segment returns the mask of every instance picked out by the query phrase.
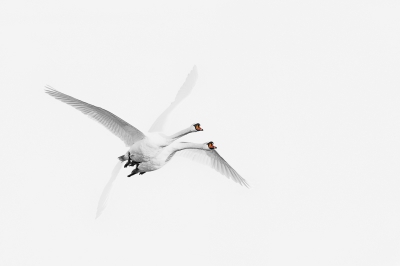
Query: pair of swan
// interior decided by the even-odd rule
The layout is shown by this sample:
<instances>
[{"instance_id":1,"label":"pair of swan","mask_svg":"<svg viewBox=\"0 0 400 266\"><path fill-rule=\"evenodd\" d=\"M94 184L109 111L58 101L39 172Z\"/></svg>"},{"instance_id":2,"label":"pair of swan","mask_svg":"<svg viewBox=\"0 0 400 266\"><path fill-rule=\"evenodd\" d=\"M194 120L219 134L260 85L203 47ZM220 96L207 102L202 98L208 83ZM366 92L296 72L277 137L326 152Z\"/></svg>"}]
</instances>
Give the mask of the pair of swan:
<instances>
[{"instance_id":1,"label":"pair of swan","mask_svg":"<svg viewBox=\"0 0 400 266\"><path fill-rule=\"evenodd\" d=\"M146 172L160 169L176 154L207 165L236 182L242 185L248 186L247 182L215 151L215 147L212 142L202 144L181 142L173 142L187 134L202 131L200 124L195 124L172 135L168 136L156 131L161 131L169 114L183 99L189 95L197 77L197 72L195 66L178 92L174 102L162 113L152 126L146 135L136 128L110 112L102 108L92 105L60 92L47 85L45 92L51 96L73 107L92 118L104 126L122 140L129 149L125 154L119 157L119 161L124 161L128 160L128 163L134 163L137 167L132 171L131 175L138 173L142 174ZM97 218L105 206L113 182L122 166L120 162L115 166L111 179L104 190L100 199L97 214Z\"/></svg>"},{"instance_id":2,"label":"pair of swan","mask_svg":"<svg viewBox=\"0 0 400 266\"><path fill-rule=\"evenodd\" d=\"M158 169L165 165L160 161L164 161L178 150L194 148L195 149L200 149L200 145L193 143L186 143L169 147L171 143L187 134L203 130L199 123L192 125L188 128L182 130L170 136L167 136L159 132L144 134L142 132L107 110L101 108L82 101L58 91L46 85L46 93L61 101L70 105L99 122L122 140L126 145L130 147L126 154L118 157L121 162L128 160L135 162L139 167L134 170L139 169L142 174L149 171L153 171ZM206 145L207 149L210 146Z\"/></svg>"}]
</instances>

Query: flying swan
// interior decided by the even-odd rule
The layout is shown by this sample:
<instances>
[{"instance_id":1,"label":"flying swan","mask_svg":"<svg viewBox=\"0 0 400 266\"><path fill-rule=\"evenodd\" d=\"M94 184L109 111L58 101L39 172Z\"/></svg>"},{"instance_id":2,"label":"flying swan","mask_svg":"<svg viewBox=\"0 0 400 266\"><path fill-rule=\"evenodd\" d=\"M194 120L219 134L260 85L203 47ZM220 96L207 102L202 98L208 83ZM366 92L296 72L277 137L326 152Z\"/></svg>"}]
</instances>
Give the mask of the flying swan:
<instances>
[{"instance_id":1,"label":"flying swan","mask_svg":"<svg viewBox=\"0 0 400 266\"><path fill-rule=\"evenodd\" d=\"M60 92L49 86L46 86L46 93L63 102L70 105L85 114L89 116L104 126L117 136L124 142L126 146L130 147L128 151L125 155L119 157L120 161L129 160L127 165L132 165L144 162L157 155L161 150L163 148L167 146L177 139L182 137L187 134L194 132L203 131L199 123L194 124L189 127L178 132L170 136L167 136L160 132L153 132L146 135L136 128L110 112L102 108L92 105Z\"/></svg>"},{"instance_id":2,"label":"flying swan","mask_svg":"<svg viewBox=\"0 0 400 266\"><path fill-rule=\"evenodd\" d=\"M150 171L154 171L159 169L163 167L166 163L170 161L175 154L180 154L185 155L185 152L187 152L186 157L193 159L208 165L212 167L224 175L232 178L236 182L247 187L248 187L248 183L215 151L216 147L212 141L202 144L186 142L173 143L166 147L159 153L154 157L145 162L139 164L132 172L128 177L129 177L138 173L143 174Z\"/></svg>"}]
</instances>

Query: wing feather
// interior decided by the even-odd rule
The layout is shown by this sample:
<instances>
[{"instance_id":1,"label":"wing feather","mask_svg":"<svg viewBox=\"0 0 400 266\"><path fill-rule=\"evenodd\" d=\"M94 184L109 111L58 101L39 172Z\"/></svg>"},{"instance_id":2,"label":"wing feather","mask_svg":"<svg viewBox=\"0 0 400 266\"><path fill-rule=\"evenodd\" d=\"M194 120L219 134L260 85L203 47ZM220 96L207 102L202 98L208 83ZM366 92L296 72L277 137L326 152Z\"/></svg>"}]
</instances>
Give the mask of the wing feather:
<instances>
[{"instance_id":1,"label":"wing feather","mask_svg":"<svg viewBox=\"0 0 400 266\"><path fill-rule=\"evenodd\" d=\"M198 75L196 66L194 66L190 73L188 75L184 83L181 87L176 95L174 102L172 102L168 108L158 117L151 127L149 131L150 132L162 132L169 115L177 105L189 95L195 85Z\"/></svg>"},{"instance_id":2,"label":"wing feather","mask_svg":"<svg viewBox=\"0 0 400 266\"><path fill-rule=\"evenodd\" d=\"M112 113L102 108L92 105L60 92L49 86L46 86L45 92L55 98L75 108L80 111L84 114L87 115L101 124L118 137L124 142L126 146L131 146L136 142L144 138L145 136L142 132Z\"/></svg>"},{"instance_id":3,"label":"wing feather","mask_svg":"<svg viewBox=\"0 0 400 266\"><path fill-rule=\"evenodd\" d=\"M204 164L209 166L223 175L244 186L249 187L249 185L246 180L239 175L217 152L216 150L210 150L210 151L195 149L187 149L176 152L177 155L185 158L190 159L199 163Z\"/></svg>"},{"instance_id":4,"label":"wing feather","mask_svg":"<svg viewBox=\"0 0 400 266\"><path fill-rule=\"evenodd\" d=\"M110 179L104 188L100 198L98 204L96 215L96 219L101 215L102 211L106 208L109 197L111 193L111 189L113 185L113 183L116 179L120 170L122 167L122 162L118 161L112 172Z\"/></svg>"}]
</instances>

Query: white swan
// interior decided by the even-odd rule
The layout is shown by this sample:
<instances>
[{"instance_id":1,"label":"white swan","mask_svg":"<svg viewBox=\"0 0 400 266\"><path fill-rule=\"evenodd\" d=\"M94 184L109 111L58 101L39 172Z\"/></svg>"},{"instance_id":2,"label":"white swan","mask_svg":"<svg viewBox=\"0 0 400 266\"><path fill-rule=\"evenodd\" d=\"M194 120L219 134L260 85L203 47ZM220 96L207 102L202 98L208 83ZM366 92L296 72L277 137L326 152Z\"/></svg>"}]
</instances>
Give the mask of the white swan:
<instances>
[{"instance_id":1,"label":"white swan","mask_svg":"<svg viewBox=\"0 0 400 266\"><path fill-rule=\"evenodd\" d=\"M139 164L132 172L128 177L139 173L140 175L150 171L154 171L161 168L173 157L175 153L181 150L188 149L199 149L208 151L217 148L213 144L213 142L210 142L202 144L186 142L177 142L179 143L174 143L162 149L162 151L152 158L145 162Z\"/></svg>"},{"instance_id":2,"label":"white swan","mask_svg":"<svg viewBox=\"0 0 400 266\"><path fill-rule=\"evenodd\" d=\"M61 101L70 105L100 123L121 139L126 145L130 147L126 155L118 157L121 161L128 160L129 153L132 160L137 163L145 161L157 155L163 147L167 146L177 139L187 134L194 132L202 131L199 122L170 136L165 135L157 132L146 135L139 130L105 109L92 105L60 92L49 86L46 86L46 93Z\"/></svg>"},{"instance_id":3,"label":"white swan","mask_svg":"<svg viewBox=\"0 0 400 266\"><path fill-rule=\"evenodd\" d=\"M139 164L132 172L128 177L139 173L140 175L150 171L154 171L161 168L176 154L187 152L186 156L199 162L202 162L216 170L236 182L249 188L247 181L243 178L214 150L218 147L215 147L213 142L210 142L202 144L185 142L175 142L166 147L159 153L154 157L145 162Z\"/></svg>"}]
</instances>

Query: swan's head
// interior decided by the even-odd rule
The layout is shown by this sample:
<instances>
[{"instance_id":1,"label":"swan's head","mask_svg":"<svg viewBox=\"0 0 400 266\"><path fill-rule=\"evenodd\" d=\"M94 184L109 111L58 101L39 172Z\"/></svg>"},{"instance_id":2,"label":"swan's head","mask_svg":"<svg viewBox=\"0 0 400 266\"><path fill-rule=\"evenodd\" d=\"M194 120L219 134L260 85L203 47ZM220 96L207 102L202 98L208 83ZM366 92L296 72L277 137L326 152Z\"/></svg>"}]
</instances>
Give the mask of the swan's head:
<instances>
[{"instance_id":1,"label":"swan's head","mask_svg":"<svg viewBox=\"0 0 400 266\"><path fill-rule=\"evenodd\" d=\"M211 140L210 142L206 143L205 142L206 149L208 149L213 150L217 148Z\"/></svg>"},{"instance_id":2,"label":"swan's head","mask_svg":"<svg viewBox=\"0 0 400 266\"><path fill-rule=\"evenodd\" d=\"M192 131L195 132L199 131L203 131L203 129L201 128L199 123L195 123L197 124L194 124L190 127L192 127Z\"/></svg>"}]
</instances>

